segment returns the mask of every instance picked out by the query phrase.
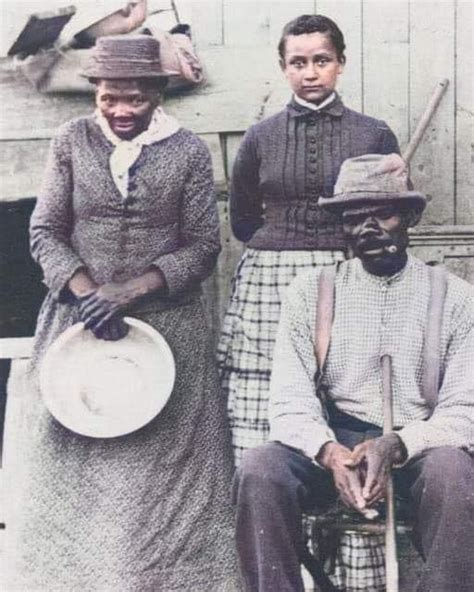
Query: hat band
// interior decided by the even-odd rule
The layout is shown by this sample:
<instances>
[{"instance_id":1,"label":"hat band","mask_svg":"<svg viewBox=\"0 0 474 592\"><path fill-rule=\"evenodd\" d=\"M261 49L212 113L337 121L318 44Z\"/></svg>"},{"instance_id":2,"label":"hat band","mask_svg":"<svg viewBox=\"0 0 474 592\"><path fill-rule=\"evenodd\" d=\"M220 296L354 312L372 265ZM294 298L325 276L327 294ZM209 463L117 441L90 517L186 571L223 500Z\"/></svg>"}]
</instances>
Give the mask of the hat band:
<instances>
[{"instance_id":1,"label":"hat band","mask_svg":"<svg viewBox=\"0 0 474 592\"><path fill-rule=\"evenodd\" d=\"M122 60L114 60L108 59L103 61L96 58L87 68L85 73L90 76L98 76L106 78L135 77L149 77L166 75L161 66L161 61L157 60L153 61L147 60L129 58Z\"/></svg>"}]
</instances>

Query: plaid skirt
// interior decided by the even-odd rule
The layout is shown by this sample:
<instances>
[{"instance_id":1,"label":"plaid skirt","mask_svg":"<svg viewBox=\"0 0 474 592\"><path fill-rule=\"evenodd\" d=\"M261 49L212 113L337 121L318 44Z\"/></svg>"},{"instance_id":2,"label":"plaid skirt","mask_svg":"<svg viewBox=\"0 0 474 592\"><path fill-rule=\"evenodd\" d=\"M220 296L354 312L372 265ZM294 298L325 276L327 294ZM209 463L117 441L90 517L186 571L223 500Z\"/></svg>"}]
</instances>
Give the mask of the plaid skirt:
<instances>
[{"instance_id":1,"label":"plaid skirt","mask_svg":"<svg viewBox=\"0 0 474 592\"><path fill-rule=\"evenodd\" d=\"M230 300L224 320L218 348L218 362L223 390L228 400L228 410L236 464L240 462L243 452L247 449L266 443L269 434L268 413L268 395L274 344L280 313L281 302L288 285L297 274L314 267L332 265L345 259L342 251L274 251L247 249L242 256L234 275ZM385 579L383 537L363 534L342 535L331 578L338 589L348 592L382 592L385 588Z\"/></svg>"}]
</instances>

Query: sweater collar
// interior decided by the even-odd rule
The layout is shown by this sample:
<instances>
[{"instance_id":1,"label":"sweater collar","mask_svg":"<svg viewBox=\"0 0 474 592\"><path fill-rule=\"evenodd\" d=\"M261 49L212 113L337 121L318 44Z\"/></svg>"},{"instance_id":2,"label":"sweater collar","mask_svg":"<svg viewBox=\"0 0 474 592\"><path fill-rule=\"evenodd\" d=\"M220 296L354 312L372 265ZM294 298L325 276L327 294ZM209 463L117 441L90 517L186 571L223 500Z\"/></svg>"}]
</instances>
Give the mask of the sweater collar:
<instances>
[{"instance_id":1,"label":"sweater collar","mask_svg":"<svg viewBox=\"0 0 474 592\"><path fill-rule=\"evenodd\" d=\"M323 105L319 108L313 108L315 107L305 105L306 101L302 101L301 99L297 100L293 96L287 107L290 117L302 117L310 115L317 112L335 117L342 117L345 108L338 94L334 91L333 98L327 104Z\"/></svg>"}]
</instances>

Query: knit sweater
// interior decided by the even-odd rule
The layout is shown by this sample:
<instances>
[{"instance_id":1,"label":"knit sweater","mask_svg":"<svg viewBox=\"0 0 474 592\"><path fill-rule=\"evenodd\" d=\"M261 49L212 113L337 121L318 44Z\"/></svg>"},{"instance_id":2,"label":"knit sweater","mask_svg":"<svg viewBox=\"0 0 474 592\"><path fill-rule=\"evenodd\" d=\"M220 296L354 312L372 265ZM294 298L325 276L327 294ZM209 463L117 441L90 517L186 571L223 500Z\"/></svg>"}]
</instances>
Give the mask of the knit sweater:
<instances>
[{"instance_id":1,"label":"knit sweater","mask_svg":"<svg viewBox=\"0 0 474 592\"><path fill-rule=\"evenodd\" d=\"M126 200L121 195L112 178L109 161L113 146L106 138L92 116L67 122L52 141L49 158L30 228L32 255L42 268L45 282L55 299L61 299L67 292L67 282L79 268L86 267L97 284L113 281L122 282L139 275L152 266L158 267L164 274L168 289L168 299L172 301L187 298L212 271L220 248L218 219L214 191L210 154L203 141L187 130L181 129L166 139L143 147L141 154L129 172L130 178Z\"/></svg>"},{"instance_id":2,"label":"knit sweater","mask_svg":"<svg viewBox=\"0 0 474 592\"><path fill-rule=\"evenodd\" d=\"M243 139L234 164L230 201L231 223L235 236L252 248L272 250L292 250L341 249L345 247L341 224L336 216L323 211L316 205L320 196L331 197L341 164L345 159L369 153L387 154L400 151L396 138L386 123L348 109L336 94L335 100L319 111L313 111L293 101L281 112L249 128Z\"/></svg>"}]
</instances>

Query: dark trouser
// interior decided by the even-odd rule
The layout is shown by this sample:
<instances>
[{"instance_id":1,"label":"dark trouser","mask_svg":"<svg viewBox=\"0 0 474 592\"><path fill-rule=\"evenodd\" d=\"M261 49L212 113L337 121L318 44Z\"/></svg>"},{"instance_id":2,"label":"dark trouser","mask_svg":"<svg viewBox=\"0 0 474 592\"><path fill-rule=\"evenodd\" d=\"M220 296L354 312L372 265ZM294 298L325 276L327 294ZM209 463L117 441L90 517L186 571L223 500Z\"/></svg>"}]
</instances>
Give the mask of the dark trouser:
<instances>
[{"instance_id":1,"label":"dark trouser","mask_svg":"<svg viewBox=\"0 0 474 592\"><path fill-rule=\"evenodd\" d=\"M322 511L337 497L331 476L295 450L277 443L270 443L247 451L237 472L234 483L234 497L237 513L236 537L242 572L249 592L300 592L304 590L300 570L300 558L303 547L302 514L307 511ZM408 495L416 511L415 534L426 561L417 592L472 592L474 588L474 461L465 451L443 446L432 450L395 473L396 486L398 493ZM344 444L350 446L350 433L349 438Z\"/></svg>"}]
</instances>

